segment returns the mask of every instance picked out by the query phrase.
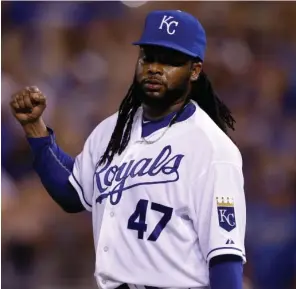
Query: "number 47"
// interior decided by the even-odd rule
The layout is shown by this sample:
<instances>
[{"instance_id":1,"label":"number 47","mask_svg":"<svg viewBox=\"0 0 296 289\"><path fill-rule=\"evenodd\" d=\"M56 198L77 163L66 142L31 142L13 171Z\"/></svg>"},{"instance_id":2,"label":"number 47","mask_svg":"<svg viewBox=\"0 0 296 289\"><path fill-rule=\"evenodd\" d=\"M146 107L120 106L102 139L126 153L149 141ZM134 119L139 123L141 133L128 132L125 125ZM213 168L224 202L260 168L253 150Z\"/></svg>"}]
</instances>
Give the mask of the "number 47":
<instances>
[{"instance_id":1,"label":"number 47","mask_svg":"<svg viewBox=\"0 0 296 289\"><path fill-rule=\"evenodd\" d=\"M147 224L145 223L148 204L148 200L145 200L141 199L137 204L136 209L133 214L129 217L127 228L129 229L138 231L138 236L139 240L144 238L144 234L147 230ZM160 235L162 231L171 219L173 210L172 208L156 203L151 202L151 210L157 211L163 213L162 217L148 238L149 241L156 241ZM138 221L136 220L139 219Z\"/></svg>"}]
</instances>

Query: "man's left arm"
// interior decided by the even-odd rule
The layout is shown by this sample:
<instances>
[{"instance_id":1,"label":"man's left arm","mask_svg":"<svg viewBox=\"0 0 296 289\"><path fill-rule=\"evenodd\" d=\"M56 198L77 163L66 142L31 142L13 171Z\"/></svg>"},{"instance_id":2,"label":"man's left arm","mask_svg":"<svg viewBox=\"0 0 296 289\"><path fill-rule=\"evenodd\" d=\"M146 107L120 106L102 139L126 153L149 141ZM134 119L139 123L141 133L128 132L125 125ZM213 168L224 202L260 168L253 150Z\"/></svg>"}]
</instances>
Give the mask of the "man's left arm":
<instances>
[{"instance_id":1,"label":"man's left arm","mask_svg":"<svg viewBox=\"0 0 296 289\"><path fill-rule=\"evenodd\" d=\"M214 162L209 167L207 171L197 181L196 187L201 191L196 193L195 206L196 219L195 228L199 237L200 248L209 266L210 285L212 289L242 289L243 279L243 265L246 261L244 244L246 221L246 212L243 175L241 166L227 162Z\"/></svg>"}]
</instances>

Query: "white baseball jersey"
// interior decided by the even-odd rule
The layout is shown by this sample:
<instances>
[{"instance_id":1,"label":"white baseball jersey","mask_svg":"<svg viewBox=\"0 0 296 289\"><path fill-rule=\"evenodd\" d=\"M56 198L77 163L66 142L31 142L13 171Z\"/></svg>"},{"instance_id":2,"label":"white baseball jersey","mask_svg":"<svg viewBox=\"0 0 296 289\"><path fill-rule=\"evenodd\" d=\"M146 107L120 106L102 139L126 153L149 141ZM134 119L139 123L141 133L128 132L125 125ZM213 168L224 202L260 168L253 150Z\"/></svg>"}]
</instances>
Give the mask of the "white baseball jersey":
<instances>
[{"instance_id":1,"label":"white baseball jersey","mask_svg":"<svg viewBox=\"0 0 296 289\"><path fill-rule=\"evenodd\" d=\"M241 154L235 145L194 101L195 111L187 120L176 123L168 129L162 128L144 139L149 140L157 139L164 133L160 139L152 144L148 144L141 138L142 122L142 108L139 108L135 116L129 144L120 156L116 155L111 164L99 166L98 163L105 150L116 123L117 114L108 118L98 125L87 140L81 154L77 156L70 181L79 194L82 203L86 209L92 212L93 230L96 256L95 275L99 287L106 289L115 288L123 283L171 288L209 288L209 260L215 256L229 254L240 255L245 263L245 252L244 243L246 216Z\"/></svg>"}]
</instances>

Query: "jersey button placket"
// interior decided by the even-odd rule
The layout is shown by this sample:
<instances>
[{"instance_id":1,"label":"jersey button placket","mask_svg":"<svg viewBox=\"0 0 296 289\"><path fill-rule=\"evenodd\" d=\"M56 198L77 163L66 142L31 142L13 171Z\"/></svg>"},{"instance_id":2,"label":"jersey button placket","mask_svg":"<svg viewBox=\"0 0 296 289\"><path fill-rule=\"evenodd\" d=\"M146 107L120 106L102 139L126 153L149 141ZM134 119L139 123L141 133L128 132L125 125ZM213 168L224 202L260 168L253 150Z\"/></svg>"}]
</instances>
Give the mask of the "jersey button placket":
<instances>
[{"instance_id":1,"label":"jersey button placket","mask_svg":"<svg viewBox=\"0 0 296 289\"><path fill-rule=\"evenodd\" d=\"M115 214L113 211L115 207L115 206L111 205L108 197L105 201L106 201L104 214L103 219L103 223L101 229L102 234L101 236L100 245L101 257L101 261L104 265L103 266L105 271L109 272L111 270L110 265L111 267L113 257L112 250L113 243L112 241L114 238L114 227L116 220L116 218L114 218ZM107 280L104 277L105 281Z\"/></svg>"}]
</instances>

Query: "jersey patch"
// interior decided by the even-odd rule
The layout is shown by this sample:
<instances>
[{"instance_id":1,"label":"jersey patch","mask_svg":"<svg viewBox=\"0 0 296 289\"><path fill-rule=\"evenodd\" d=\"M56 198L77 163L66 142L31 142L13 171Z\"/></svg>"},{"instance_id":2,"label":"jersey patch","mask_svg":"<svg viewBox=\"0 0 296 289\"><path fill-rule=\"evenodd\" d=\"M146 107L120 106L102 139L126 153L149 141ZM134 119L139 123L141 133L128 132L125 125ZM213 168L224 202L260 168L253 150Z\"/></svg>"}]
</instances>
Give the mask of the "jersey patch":
<instances>
[{"instance_id":1,"label":"jersey patch","mask_svg":"<svg viewBox=\"0 0 296 289\"><path fill-rule=\"evenodd\" d=\"M219 197L216 198L217 202L217 208L218 216L219 226L228 232L232 231L236 226L235 214L234 207L234 202L232 198L226 197L228 198L223 197L219 198Z\"/></svg>"}]
</instances>

